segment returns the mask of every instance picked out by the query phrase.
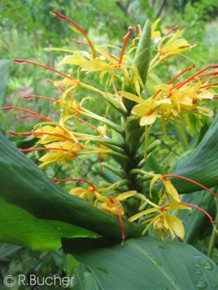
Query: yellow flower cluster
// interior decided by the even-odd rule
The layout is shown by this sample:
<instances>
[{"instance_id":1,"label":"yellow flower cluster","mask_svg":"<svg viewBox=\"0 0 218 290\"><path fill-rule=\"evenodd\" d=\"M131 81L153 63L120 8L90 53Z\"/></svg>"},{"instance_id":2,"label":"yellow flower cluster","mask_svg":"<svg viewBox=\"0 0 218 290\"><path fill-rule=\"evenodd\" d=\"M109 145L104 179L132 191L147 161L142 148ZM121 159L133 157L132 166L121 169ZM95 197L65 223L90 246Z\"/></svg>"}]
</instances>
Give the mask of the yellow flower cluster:
<instances>
[{"instance_id":1,"label":"yellow flower cluster","mask_svg":"<svg viewBox=\"0 0 218 290\"><path fill-rule=\"evenodd\" d=\"M166 176L147 172L151 178L149 199L137 189L137 175L131 178L131 171L142 169L131 167L144 162L145 158L136 162L141 155L141 142L142 138L146 152L146 141L140 126L150 126L158 120L180 120L184 114L195 114L199 119L201 115L212 116L214 112L203 105L203 101L214 99L215 94L212 88L218 85L211 81L217 73L212 70L218 66L210 66L182 80L178 81L181 76L194 67L186 69L167 82L156 86L155 93L151 93L145 87L146 75L158 65L191 49L194 45L189 43L182 36L184 31L173 28L164 35L157 28L161 19L159 19L151 26L148 35L148 49L140 48L140 41L143 37L140 30L138 35L132 42L131 47L126 49L132 33L132 27L129 28L121 47L106 45L94 45L89 38L83 28L66 16L55 11L54 15L72 24L72 29L84 37L86 42L77 42L78 44L88 46L89 51L52 48L47 48L46 51L59 51L68 53L59 63L58 67L65 65L76 68L77 78L56 69L31 61L20 59L15 61L33 64L48 70L62 77L61 80L51 81L61 92L60 98L56 99L36 96L50 101L61 111L57 122L30 110L14 107L14 109L27 113L26 117L40 118L41 123L37 124L31 132L20 133L24 136L31 136L39 139L33 148L23 150L23 152L36 151L47 152L39 159L41 168L57 163L63 164L81 155L98 154L98 159L107 158L111 155L119 165L118 169L105 165L121 179L111 185L100 188L95 187L92 183L81 178L77 179L66 179L61 181L71 181L84 182L88 184L87 188L79 186L72 188L69 193L83 199L98 208L110 214L118 216L122 231L122 238L125 237L122 221L122 217L128 217L131 222L138 220L146 224L146 231L152 224L154 232L164 236L170 234L172 238L184 238L184 227L178 216L179 210L186 210L190 208L187 204L183 204L176 189ZM90 95L97 95L120 113L122 121L120 125L108 118L96 113L96 110L89 110L85 108L86 101L91 99ZM149 55L151 40L155 48L148 60L148 65L145 69L146 73L141 73L136 54L138 47ZM135 209L134 213L140 208L138 213L132 215L125 211L124 201L130 198L135 198L137 206L141 202L140 206ZM86 83L86 74L97 73L99 78L99 88ZM154 204L152 195L153 185L157 182L161 183L162 187L157 196L158 201ZM133 144L132 148L128 143L130 139L137 135L140 144ZM77 91L82 92L83 97L77 98ZM135 45L139 39L139 47Z\"/></svg>"},{"instance_id":2,"label":"yellow flower cluster","mask_svg":"<svg viewBox=\"0 0 218 290\"><path fill-rule=\"evenodd\" d=\"M183 240L185 231L182 223L178 216L177 216L180 210L185 210L190 209L190 207L182 204L178 193L176 189L173 185L170 180L167 180L163 175L157 174L147 173L153 177L150 183L150 197L152 197L152 187L158 180L162 181L163 186L159 192L159 202L160 203L156 204L149 199L144 197L140 195L142 201L145 205L149 205L152 207L142 211L129 218L129 221L134 221L141 218L141 222L147 225L145 229L146 232L152 224L154 232L161 236L166 236L170 233L172 240L176 236Z\"/></svg>"}]
</instances>

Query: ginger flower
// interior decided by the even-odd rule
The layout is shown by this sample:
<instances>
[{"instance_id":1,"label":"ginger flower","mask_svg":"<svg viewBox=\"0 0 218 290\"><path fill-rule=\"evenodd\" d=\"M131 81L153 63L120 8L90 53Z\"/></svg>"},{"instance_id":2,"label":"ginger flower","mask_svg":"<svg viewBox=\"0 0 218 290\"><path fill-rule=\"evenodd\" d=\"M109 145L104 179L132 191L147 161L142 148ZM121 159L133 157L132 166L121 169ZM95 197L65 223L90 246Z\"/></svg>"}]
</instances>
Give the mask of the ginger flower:
<instances>
[{"instance_id":1,"label":"ginger flower","mask_svg":"<svg viewBox=\"0 0 218 290\"><path fill-rule=\"evenodd\" d=\"M147 225L145 231L152 225L155 233L159 235L166 236L170 233L172 240L176 236L183 239L185 232L184 227L180 219L175 215L175 211L184 210L190 209L187 205L184 205L177 201L173 199L171 202L163 204L156 204L146 199L147 203L148 203L153 207L140 212L129 218L128 220L132 222L140 218L142 219L141 223L146 223Z\"/></svg>"},{"instance_id":2,"label":"ginger flower","mask_svg":"<svg viewBox=\"0 0 218 290\"><path fill-rule=\"evenodd\" d=\"M171 33L164 36L161 42L159 43L158 48L158 53L160 61L164 61L169 59L177 55L179 55L193 47L194 46L190 44L183 38L181 38L182 35L184 31L182 30L177 30L176 32L171 34Z\"/></svg>"},{"instance_id":3,"label":"ginger flower","mask_svg":"<svg viewBox=\"0 0 218 290\"><path fill-rule=\"evenodd\" d=\"M121 51L119 47L118 49L120 53L119 57L106 50L101 46L94 45L83 28L74 21L68 17L59 13L59 12L55 11L54 14L55 16L64 20L71 24L71 28L86 39L86 42L76 41L77 44L82 45L88 46L91 50L91 55L89 52L78 50L73 51L62 49L59 51L66 51L72 53L72 54L64 57L59 64L59 66L68 64L70 65L77 66L83 71L88 72L86 73L93 72L107 72L105 71L111 72L115 70L120 70L123 66L123 60L125 57L125 50L132 32L132 27L129 27L127 33L124 37L124 41L121 49ZM47 48L46 51L56 51L60 49L54 48Z\"/></svg>"},{"instance_id":4,"label":"ginger flower","mask_svg":"<svg viewBox=\"0 0 218 290\"><path fill-rule=\"evenodd\" d=\"M159 118L163 120L174 119L180 119L183 114L191 113L196 115L199 119L200 115L213 116L213 111L202 105L202 101L205 101L215 99L215 92L211 89L218 86L217 82L211 82L211 80L217 76L217 72L213 71L203 74L205 70L213 69L217 68L217 64L213 66L209 66L203 69L184 80L173 84L173 83L180 75L193 68L187 68L165 84L158 85L156 93L146 99L144 99L133 94L121 91L120 94L124 97L139 104L135 105L132 110L132 114L138 116L140 119L140 126L146 126L151 125Z\"/></svg>"},{"instance_id":5,"label":"ginger flower","mask_svg":"<svg viewBox=\"0 0 218 290\"><path fill-rule=\"evenodd\" d=\"M42 162L39 167L42 168L50 164L58 162L59 163L64 163L69 160L74 158L78 155L80 150L83 149L83 145L79 143L79 142L71 131L66 127L64 127L58 124L54 126L48 125L42 126L39 122L38 128L31 132L31 135L39 139L36 146L40 144L44 147L34 147L26 150L22 150L23 152L32 151L50 151L43 156L38 160Z\"/></svg>"},{"instance_id":6,"label":"ginger flower","mask_svg":"<svg viewBox=\"0 0 218 290\"><path fill-rule=\"evenodd\" d=\"M95 192L95 193L97 200L97 204L101 205L100 206L100 209L114 215L118 215L119 213L122 215L124 215L124 210L120 202L127 199L128 198L134 196L136 193L136 191L130 191L122 193L115 197L108 196L104 196L101 194L97 192ZM118 209L119 207L119 211L118 213Z\"/></svg>"},{"instance_id":7,"label":"ginger flower","mask_svg":"<svg viewBox=\"0 0 218 290\"><path fill-rule=\"evenodd\" d=\"M72 142L67 141L63 142L54 142L47 145L42 149L51 151L47 153L40 158L39 161L43 163L38 167L43 168L48 165L54 163L62 163L62 164L68 161L69 160L73 159L79 155L79 151L83 148L82 147L79 143L77 144L72 144Z\"/></svg>"},{"instance_id":8,"label":"ginger flower","mask_svg":"<svg viewBox=\"0 0 218 290\"><path fill-rule=\"evenodd\" d=\"M87 188L81 187L76 187L72 188L69 192L69 194L76 196L77 196L82 199L85 200L91 204L94 205L94 200L95 196L94 194L95 188L91 186Z\"/></svg>"},{"instance_id":9,"label":"ginger flower","mask_svg":"<svg viewBox=\"0 0 218 290\"><path fill-rule=\"evenodd\" d=\"M218 197L215 193L201 184L184 176L182 176L171 174L162 175L149 172L144 172L152 177L150 184L150 198L153 196L152 191L154 184L158 181L162 181L163 187L158 191L159 202L155 203L143 195L139 193L136 194L136 197L140 198L142 203L139 208L139 212L129 218L130 223L139 219L140 223L146 224L144 234L149 228L152 225L155 233L159 236L165 237L170 234L170 235L173 240L176 236L183 240L185 233L184 227L182 222L178 216L180 210L189 210L193 208L200 211L206 215L210 219L211 224L215 224L215 222L208 212L201 208L195 205L186 203L181 201L179 195L177 191L171 182L168 178L176 178L188 181L198 186L208 192L213 196ZM148 209L142 210L146 206L151 206Z\"/></svg>"}]
</instances>

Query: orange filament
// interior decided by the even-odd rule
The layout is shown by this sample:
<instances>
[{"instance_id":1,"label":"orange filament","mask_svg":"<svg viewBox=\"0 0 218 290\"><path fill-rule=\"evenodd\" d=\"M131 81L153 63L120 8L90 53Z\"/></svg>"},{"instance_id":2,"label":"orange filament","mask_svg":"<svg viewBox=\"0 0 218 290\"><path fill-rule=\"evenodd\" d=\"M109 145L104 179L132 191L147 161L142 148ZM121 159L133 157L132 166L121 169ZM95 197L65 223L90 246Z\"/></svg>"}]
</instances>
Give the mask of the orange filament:
<instances>
[{"instance_id":1,"label":"orange filament","mask_svg":"<svg viewBox=\"0 0 218 290\"><path fill-rule=\"evenodd\" d=\"M53 98L43 96L37 95L27 95L29 96L24 96L25 99L37 98L45 100L48 100L54 102L58 102L60 101Z\"/></svg>"},{"instance_id":2,"label":"orange filament","mask_svg":"<svg viewBox=\"0 0 218 290\"><path fill-rule=\"evenodd\" d=\"M171 79L167 82L167 84L171 84L172 83L178 78L185 73L185 72L190 71L196 66L194 65L191 66L183 70Z\"/></svg>"},{"instance_id":3,"label":"orange filament","mask_svg":"<svg viewBox=\"0 0 218 290\"><path fill-rule=\"evenodd\" d=\"M198 210L204 213L209 219L211 223L212 224L216 224L216 223L209 213L203 209L195 205L190 204L188 203L183 202L179 203L182 205L186 205L187 206Z\"/></svg>"},{"instance_id":4,"label":"orange filament","mask_svg":"<svg viewBox=\"0 0 218 290\"><path fill-rule=\"evenodd\" d=\"M208 66L202 69L191 76L185 80L175 85L175 88L178 88L176 89L180 88L187 83L191 81L193 81L197 78L195 77L199 77L200 74L205 71L209 69L213 69L218 67L218 65L210 65L212 66Z\"/></svg>"},{"instance_id":5,"label":"orange filament","mask_svg":"<svg viewBox=\"0 0 218 290\"><path fill-rule=\"evenodd\" d=\"M201 88L209 88L213 86L216 87L214 86L218 86L218 82L214 82L216 83L212 83L205 85L201 86Z\"/></svg>"},{"instance_id":6,"label":"orange filament","mask_svg":"<svg viewBox=\"0 0 218 290\"><path fill-rule=\"evenodd\" d=\"M30 116L44 120L54 123L51 119L31 110L20 107L14 106L6 106L8 107L3 107L4 110L9 110L14 109L25 112L30 113L30 115L24 115L24 116L28 117L26 116Z\"/></svg>"},{"instance_id":7,"label":"orange filament","mask_svg":"<svg viewBox=\"0 0 218 290\"><path fill-rule=\"evenodd\" d=\"M163 176L163 178L168 177L170 177L184 180L196 185L201 188L208 192L213 196L217 198L218 198L218 194L217 194L210 189L209 189L203 185L199 183L198 182L184 176L177 175L173 174L167 174Z\"/></svg>"},{"instance_id":8,"label":"orange filament","mask_svg":"<svg viewBox=\"0 0 218 290\"><path fill-rule=\"evenodd\" d=\"M121 230L121 234L122 242L124 241L126 236L124 224L122 218L120 211L119 206L115 198L111 197L109 197L110 202L115 205L116 211L117 211L118 219L120 224Z\"/></svg>"},{"instance_id":9,"label":"orange filament","mask_svg":"<svg viewBox=\"0 0 218 290\"><path fill-rule=\"evenodd\" d=\"M73 156L77 156L77 153L74 152L67 149L55 147L39 147L37 148L21 149L20 150L24 153L36 151L41 151L52 150L67 152L73 155Z\"/></svg>"},{"instance_id":10,"label":"orange filament","mask_svg":"<svg viewBox=\"0 0 218 290\"><path fill-rule=\"evenodd\" d=\"M96 191L96 189L94 185L89 181L81 178L70 178L60 179L52 178L53 181L57 183L62 182L66 182L70 181L75 182L81 182L86 183L90 186L93 191Z\"/></svg>"},{"instance_id":11,"label":"orange filament","mask_svg":"<svg viewBox=\"0 0 218 290\"><path fill-rule=\"evenodd\" d=\"M30 60L20 59L14 59L15 62L23 63L27 63L35 65L46 69L56 73L63 76L64 77L69 79L75 81L73 78L66 74L51 67L44 65L40 63L35 62ZM79 82L78 83L79 85Z\"/></svg>"},{"instance_id":12,"label":"orange filament","mask_svg":"<svg viewBox=\"0 0 218 290\"><path fill-rule=\"evenodd\" d=\"M123 59L124 53L130 37L132 32L132 28L131 25L128 29L128 31L126 35L124 36L124 40L120 56L118 62L118 64L121 64Z\"/></svg>"},{"instance_id":13,"label":"orange filament","mask_svg":"<svg viewBox=\"0 0 218 290\"><path fill-rule=\"evenodd\" d=\"M63 19L73 25L87 40L92 51L93 57L94 59L96 56L96 52L95 48L93 44L88 37L86 32L85 32L83 28L70 18L56 11L54 11L54 15L59 18Z\"/></svg>"}]
</instances>

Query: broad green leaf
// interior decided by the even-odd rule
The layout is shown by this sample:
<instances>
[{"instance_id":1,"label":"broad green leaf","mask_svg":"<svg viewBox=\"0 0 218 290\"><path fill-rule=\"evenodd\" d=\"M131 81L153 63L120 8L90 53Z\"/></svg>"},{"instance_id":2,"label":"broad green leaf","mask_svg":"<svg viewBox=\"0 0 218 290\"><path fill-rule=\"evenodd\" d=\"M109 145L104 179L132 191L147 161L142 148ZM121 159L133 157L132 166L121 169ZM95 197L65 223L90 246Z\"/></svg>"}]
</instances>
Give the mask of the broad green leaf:
<instances>
[{"instance_id":1,"label":"broad green leaf","mask_svg":"<svg viewBox=\"0 0 218 290\"><path fill-rule=\"evenodd\" d=\"M9 73L9 69L10 61L8 60L0 60L0 105L2 105L4 100L5 92L6 89L8 84Z\"/></svg>"},{"instance_id":2,"label":"broad green leaf","mask_svg":"<svg viewBox=\"0 0 218 290\"><path fill-rule=\"evenodd\" d=\"M185 159L184 163L181 163L176 169L174 173L175 174L187 177L196 181L200 183L209 188L213 187L218 185L218 132L218 115L217 115L209 129L200 143L194 151ZM197 185L191 183L184 180L176 179L172 179L172 180L179 193L187 193L197 191L200 189Z\"/></svg>"},{"instance_id":3,"label":"broad green leaf","mask_svg":"<svg viewBox=\"0 0 218 290\"><path fill-rule=\"evenodd\" d=\"M0 142L0 198L23 209L38 218L43 219L48 219L60 221L88 229L101 235L116 239L121 239L121 231L119 222L117 217L108 214L92 206L88 203L63 191L54 183L34 164L10 142L1 135ZM140 235L143 229L142 225L132 223L124 221L126 232L126 236ZM3 242L11 242L5 240Z\"/></svg>"},{"instance_id":4,"label":"broad green leaf","mask_svg":"<svg viewBox=\"0 0 218 290\"><path fill-rule=\"evenodd\" d=\"M52 220L48 220L38 219L25 210L17 206L8 203L0 198L0 238L1 242L9 242L13 244L21 245L35 250L50 250L59 248L61 245L61 238L66 237L70 238L75 237L83 237L92 236L92 232L89 231L82 228L61 222Z\"/></svg>"},{"instance_id":5,"label":"broad green leaf","mask_svg":"<svg viewBox=\"0 0 218 290\"><path fill-rule=\"evenodd\" d=\"M132 290L147 289L151 290L164 289L174 290L197 289L218 289L218 268L215 263L206 256L191 246L187 244L176 242L164 242L145 237L126 240L124 246L120 245L103 245L98 247L92 244L93 240L87 240L83 242L84 239L69 240L63 239L63 247L65 252L73 254L78 260L86 265L94 275L101 290L115 290L119 289Z\"/></svg>"}]
</instances>

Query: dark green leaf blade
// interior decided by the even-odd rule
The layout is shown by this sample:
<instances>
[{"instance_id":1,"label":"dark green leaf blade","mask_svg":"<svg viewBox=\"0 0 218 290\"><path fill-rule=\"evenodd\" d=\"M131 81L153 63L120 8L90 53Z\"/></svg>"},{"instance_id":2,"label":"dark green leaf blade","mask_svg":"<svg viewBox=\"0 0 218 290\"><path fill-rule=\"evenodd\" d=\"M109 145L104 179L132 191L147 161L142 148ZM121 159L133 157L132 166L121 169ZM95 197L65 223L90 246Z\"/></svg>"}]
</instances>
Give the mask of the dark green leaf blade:
<instances>
[{"instance_id":1,"label":"dark green leaf blade","mask_svg":"<svg viewBox=\"0 0 218 290\"><path fill-rule=\"evenodd\" d=\"M183 243L175 242L163 242L151 238L144 237L126 240L123 246L119 245L94 248L81 247L82 239L74 240L64 240L63 243L64 250L68 253L73 253L78 260L88 266L91 271L95 276L101 290L114 290L121 289L130 290L147 289L151 290L164 289L184 290L185 289L217 289L218 285L218 269L215 263L206 256L191 246Z\"/></svg>"},{"instance_id":2,"label":"dark green leaf blade","mask_svg":"<svg viewBox=\"0 0 218 290\"><path fill-rule=\"evenodd\" d=\"M218 185L218 161L217 163L218 157L218 115L217 115L209 129L205 135L203 139L197 147L185 161L181 164L176 169L174 173L175 174L187 177L196 181L200 183L209 188L213 187ZM184 180L176 179L172 179L173 183L177 189L181 193L187 193L200 190L200 188L196 185L191 183Z\"/></svg>"}]
</instances>

